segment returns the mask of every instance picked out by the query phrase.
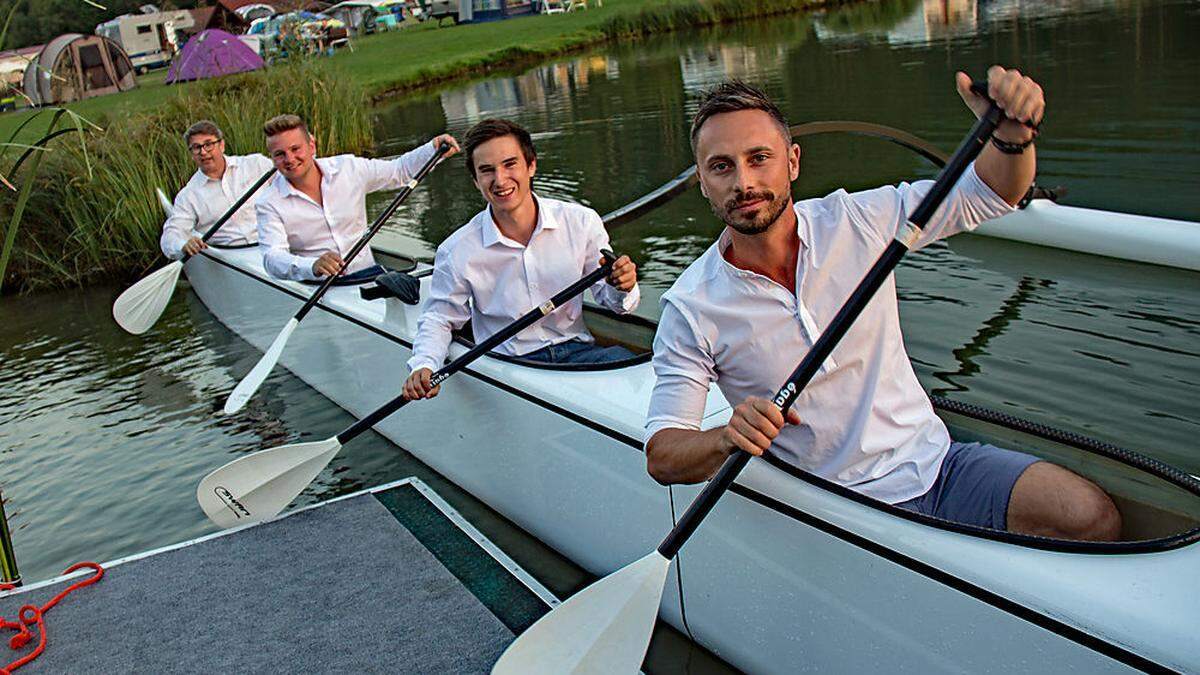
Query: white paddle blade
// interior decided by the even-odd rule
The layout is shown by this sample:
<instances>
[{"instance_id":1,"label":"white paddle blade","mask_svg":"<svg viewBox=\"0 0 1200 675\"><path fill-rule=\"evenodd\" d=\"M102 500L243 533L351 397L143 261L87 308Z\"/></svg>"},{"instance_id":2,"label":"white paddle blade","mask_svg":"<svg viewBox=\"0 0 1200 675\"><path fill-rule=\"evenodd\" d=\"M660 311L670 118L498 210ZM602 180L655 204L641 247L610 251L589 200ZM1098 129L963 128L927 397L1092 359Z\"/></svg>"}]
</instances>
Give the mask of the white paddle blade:
<instances>
[{"instance_id":1,"label":"white paddle blade","mask_svg":"<svg viewBox=\"0 0 1200 675\"><path fill-rule=\"evenodd\" d=\"M172 203L161 188L156 188L156 193L160 204L168 217L174 215L174 208Z\"/></svg>"},{"instance_id":2,"label":"white paddle blade","mask_svg":"<svg viewBox=\"0 0 1200 675\"><path fill-rule=\"evenodd\" d=\"M291 335L299 324L298 320L293 316L277 336L268 349L248 374L238 383L226 402L223 410L225 414L232 414L238 412L255 393L275 366Z\"/></svg>"},{"instance_id":3,"label":"white paddle blade","mask_svg":"<svg viewBox=\"0 0 1200 675\"><path fill-rule=\"evenodd\" d=\"M559 674L635 674L639 672L651 637L670 563L669 559L655 552L594 583L541 618L512 643L493 667L492 675Z\"/></svg>"},{"instance_id":4,"label":"white paddle blade","mask_svg":"<svg viewBox=\"0 0 1200 675\"><path fill-rule=\"evenodd\" d=\"M303 491L329 463L342 447L337 437L321 441L288 445L256 452L228 463L206 476L197 487L197 498L206 515L219 527L226 528L260 521L276 516Z\"/></svg>"},{"instance_id":5,"label":"white paddle blade","mask_svg":"<svg viewBox=\"0 0 1200 675\"><path fill-rule=\"evenodd\" d=\"M178 260L172 262L140 280L121 294L113 304L113 317L122 328L132 334L139 335L150 329L161 315L172 296L183 265Z\"/></svg>"}]
</instances>

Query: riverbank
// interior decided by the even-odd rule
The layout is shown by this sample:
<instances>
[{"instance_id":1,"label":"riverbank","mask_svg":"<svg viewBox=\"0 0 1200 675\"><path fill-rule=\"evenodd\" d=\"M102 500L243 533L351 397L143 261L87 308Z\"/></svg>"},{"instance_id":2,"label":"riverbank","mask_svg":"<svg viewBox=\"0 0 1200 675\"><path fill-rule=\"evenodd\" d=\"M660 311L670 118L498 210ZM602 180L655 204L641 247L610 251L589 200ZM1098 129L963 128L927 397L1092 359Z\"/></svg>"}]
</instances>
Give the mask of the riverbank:
<instances>
[{"instance_id":1,"label":"riverbank","mask_svg":"<svg viewBox=\"0 0 1200 675\"><path fill-rule=\"evenodd\" d=\"M354 48L308 66L278 66L255 73L167 87L160 72L142 79L138 90L72 103L67 107L101 127L84 146L67 137L56 141L38 180L40 186L17 235L17 246L0 290L73 286L98 278L131 278L145 272L159 258L156 244L161 218L152 198L153 186L181 186L191 170L175 136L190 120L207 115L234 127L248 126L242 142L229 145L243 153L256 146L255 129L262 119L285 110L318 117L396 94L502 69L522 66L611 41L804 10L835 3L820 0L610 0L603 6L583 11L441 28L431 23L357 40ZM297 86L320 71L323 85L336 86L345 100L311 104ZM361 152L371 145L368 125L363 139L354 132L344 140L337 133L321 146L325 152ZM9 140L31 112L0 116L0 139ZM14 140L31 144L43 133L38 122L26 126ZM279 76L280 70L292 67L315 69L306 77ZM5 175L17 153L9 151L2 162ZM0 207L11 204L13 196L0 196Z\"/></svg>"}]
</instances>

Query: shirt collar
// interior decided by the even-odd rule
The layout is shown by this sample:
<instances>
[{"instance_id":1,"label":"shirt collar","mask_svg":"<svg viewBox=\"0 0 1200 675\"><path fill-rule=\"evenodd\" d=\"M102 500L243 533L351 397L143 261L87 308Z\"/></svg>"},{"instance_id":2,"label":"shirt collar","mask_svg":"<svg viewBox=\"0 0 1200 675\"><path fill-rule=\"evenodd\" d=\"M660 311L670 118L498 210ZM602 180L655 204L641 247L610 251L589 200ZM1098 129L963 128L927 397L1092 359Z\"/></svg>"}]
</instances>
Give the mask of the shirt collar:
<instances>
[{"instance_id":1,"label":"shirt collar","mask_svg":"<svg viewBox=\"0 0 1200 675\"><path fill-rule=\"evenodd\" d=\"M501 243L513 247L521 247L521 245L505 236L501 233L492 216L490 204L481 212L482 220L481 224L482 236L482 241L485 248ZM560 225L556 215L552 210L547 208L548 203L538 197L535 193L531 193L537 204L538 222L531 238L537 236L540 231L545 230L555 229Z\"/></svg>"},{"instance_id":2,"label":"shirt collar","mask_svg":"<svg viewBox=\"0 0 1200 675\"><path fill-rule=\"evenodd\" d=\"M219 182L223 180L230 170L236 168L238 164L237 157L227 155L224 157L226 165L225 173L219 178L214 179L209 177L201 170L197 169L194 174L192 180L198 184L202 185L209 181Z\"/></svg>"},{"instance_id":3,"label":"shirt collar","mask_svg":"<svg viewBox=\"0 0 1200 675\"><path fill-rule=\"evenodd\" d=\"M715 245L715 252L718 259L718 266L730 273L745 277L760 277L755 273L732 265L724 258L724 252L732 243L729 225L722 230ZM796 229L799 242L799 247L801 252L806 248L808 235L807 220L801 209L796 205L792 205L797 217ZM802 256L798 256L797 261L798 265L802 264Z\"/></svg>"},{"instance_id":4,"label":"shirt collar","mask_svg":"<svg viewBox=\"0 0 1200 675\"><path fill-rule=\"evenodd\" d=\"M277 190L281 196L285 197L290 196L303 197L301 198L310 199L292 185L282 173L276 173L274 180ZM322 175L322 183L327 177L335 175L339 172L340 164L336 158L328 157L319 157L314 160L321 171Z\"/></svg>"}]
</instances>

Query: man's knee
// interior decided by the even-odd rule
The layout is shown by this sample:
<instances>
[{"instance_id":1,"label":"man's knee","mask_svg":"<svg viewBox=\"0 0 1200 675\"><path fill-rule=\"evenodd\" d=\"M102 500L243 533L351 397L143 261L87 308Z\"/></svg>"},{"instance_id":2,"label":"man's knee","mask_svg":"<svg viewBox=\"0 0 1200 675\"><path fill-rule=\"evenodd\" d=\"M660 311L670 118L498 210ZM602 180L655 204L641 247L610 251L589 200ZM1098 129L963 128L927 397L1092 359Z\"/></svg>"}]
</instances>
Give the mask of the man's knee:
<instances>
[{"instance_id":1,"label":"man's knee","mask_svg":"<svg viewBox=\"0 0 1200 675\"><path fill-rule=\"evenodd\" d=\"M1110 541L1119 538L1122 524L1120 513L1109 496L1095 484L1062 467L1045 462L1039 462L1030 466L1014 486L1010 506L1009 530L1017 532L1075 540L1096 541Z\"/></svg>"}]
</instances>

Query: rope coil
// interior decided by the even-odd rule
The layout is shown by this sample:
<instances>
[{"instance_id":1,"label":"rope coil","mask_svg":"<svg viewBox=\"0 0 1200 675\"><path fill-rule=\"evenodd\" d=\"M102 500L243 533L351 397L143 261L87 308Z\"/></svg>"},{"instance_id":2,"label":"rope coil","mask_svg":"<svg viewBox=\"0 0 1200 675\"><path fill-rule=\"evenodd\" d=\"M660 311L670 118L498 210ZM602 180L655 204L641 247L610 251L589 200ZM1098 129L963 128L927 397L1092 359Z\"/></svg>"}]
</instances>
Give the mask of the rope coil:
<instances>
[{"instance_id":1,"label":"rope coil","mask_svg":"<svg viewBox=\"0 0 1200 675\"><path fill-rule=\"evenodd\" d=\"M103 577L105 572L102 566L93 562L79 562L66 569L64 574L69 574L80 569L89 568L95 572L92 576L77 582L69 586L40 607L30 604L23 605L19 610L16 621L9 621L0 615L0 628L17 631L8 641L11 649L19 650L32 641L34 634L29 627L36 626L39 639L37 647L32 651L0 668L0 675L8 675L37 658L44 651L48 641L45 625L45 614L73 591L95 583ZM0 591L14 590L16 586L12 584L0 584Z\"/></svg>"}]
</instances>

